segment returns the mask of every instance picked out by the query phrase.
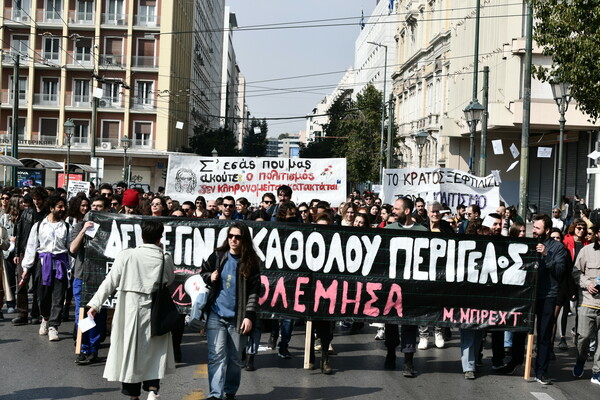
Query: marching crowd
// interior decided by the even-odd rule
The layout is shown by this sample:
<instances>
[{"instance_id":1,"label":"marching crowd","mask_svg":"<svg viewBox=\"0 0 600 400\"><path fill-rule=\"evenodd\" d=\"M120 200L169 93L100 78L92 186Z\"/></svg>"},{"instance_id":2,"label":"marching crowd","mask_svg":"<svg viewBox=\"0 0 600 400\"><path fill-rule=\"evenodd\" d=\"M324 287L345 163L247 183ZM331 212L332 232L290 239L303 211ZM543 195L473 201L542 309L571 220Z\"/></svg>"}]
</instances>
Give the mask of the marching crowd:
<instances>
[{"instance_id":1,"label":"marching crowd","mask_svg":"<svg viewBox=\"0 0 600 400\"><path fill-rule=\"evenodd\" d=\"M206 332L209 351L209 384L211 399L233 399L239 387L242 368L253 372L262 332L269 334L268 344L283 359L292 358L288 347L296 321L290 319L272 320L258 319L259 264L245 220L300 224L324 224L354 227L438 232L443 235L456 234L526 237L525 225L513 206L499 205L496 211L483 216L478 205L459 205L455 213L444 204L405 197L385 205L375 193L353 191L343 204L335 205L316 199L297 204L291 201L292 189L284 184L274 193L263 193L260 204L252 206L246 198L229 196L207 201L200 195L193 201L180 202L161 193L145 193L120 182L116 185L105 184L67 200L66 190L47 187L18 188L6 187L1 192L0 223L0 248L3 252L3 266L0 270L0 320L4 320L1 307L6 303L5 313L12 315L12 325L39 324L39 335L58 342L61 322L69 320L74 302L76 324L79 318L78 309L87 305L97 326L82 334L81 351L74 362L79 366L99 362L98 350L106 334L107 310L100 307L113 288L136 295L132 307L118 308L120 313L137 312L142 301L159 287L156 276L146 276L128 284L127 265L147 265L155 261L157 270L164 270L165 283L172 279L173 263L169 256L157 257L163 224L142 225L144 244L136 253L123 252L115 262L122 267L113 269L92 301L86 305L81 303L85 249L90 238L86 233L95 225L85 217L88 211L191 218L214 218L236 221L229 227L227 240L203 266L202 279L217 288L215 297L210 302ZM547 371L554 356L555 336L559 336L557 351L565 351L567 347L567 315L576 314L576 324L573 330L577 353L572 372L576 378L582 377L587 359L593 358L591 383L600 384L600 352L596 351L600 335L600 242L597 228L590 219L590 210L577 198L576 207L569 207L569 202L552 210L552 216L538 215L533 218L533 237L539 240L536 248L539 258L536 310L536 340L535 379L542 384L551 384ZM140 370L140 365L116 365L113 357L139 356L141 350L131 350L134 344L116 345L123 339L115 336L115 330L145 329L142 322L136 327L127 327L124 317L115 315L111 331L111 348L105 372L106 379L123 382L123 393L134 399L139 398L142 381L150 399L158 399L159 379L174 368L163 356L158 364L146 353L152 372L128 376L129 369ZM428 349L431 327L435 346L442 349L451 337L450 328L385 324L373 324L378 327L375 339L384 341L387 351L384 368L396 369L396 349L399 345L404 358L402 373L407 377L415 377L413 361L415 351ZM512 374L524 361L526 333L492 331L492 368L502 374ZM482 362L482 344L487 333L479 330L460 329L460 358L465 379L473 380ZM335 353L332 344L335 323L314 321L310 361L315 366L315 351L320 352L320 369L325 375L334 372L329 356ZM158 351L178 362L182 357L180 348L185 321L182 315L167 344L163 338ZM364 324L355 322L344 326L352 334L363 329ZM147 341L135 346L155 343L148 333Z\"/></svg>"}]
</instances>

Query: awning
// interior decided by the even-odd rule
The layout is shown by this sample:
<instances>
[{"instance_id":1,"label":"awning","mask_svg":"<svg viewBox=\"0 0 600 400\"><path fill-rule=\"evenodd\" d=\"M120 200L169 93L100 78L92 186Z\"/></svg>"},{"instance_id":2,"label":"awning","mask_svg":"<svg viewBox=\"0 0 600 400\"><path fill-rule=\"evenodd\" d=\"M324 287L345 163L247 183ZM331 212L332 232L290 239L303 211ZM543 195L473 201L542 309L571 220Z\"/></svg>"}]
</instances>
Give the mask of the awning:
<instances>
[{"instance_id":1,"label":"awning","mask_svg":"<svg viewBox=\"0 0 600 400\"><path fill-rule=\"evenodd\" d=\"M0 165L9 166L14 167L12 166L20 167L24 167L24 165L22 162L15 158L10 156L0 156Z\"/></svg>"},{"instance_id":2,"label":"awning","mask_svg":"<svg viewBox=\"0 0 600 400\"><path fill-rule=\"evenodd\" d=\"M52 169L57 170L62 170L64 165L53 160L33 158L23 158L19 161L21 161L25 167L29 167L34 168L40 165L44 168Z\"/></svg>"},{"instance_id":3,"label":"awning","mask_svg":"<svg viewBox=\"0 0 600 400\"><path fill-rule=\"evenodd\" d=\"M70 169L73 170L74 168L83 170L85 172L95 173L96 172L96 168L92 167L91 165L81 164L70 163Z\"/></svg>"}]
</instances>

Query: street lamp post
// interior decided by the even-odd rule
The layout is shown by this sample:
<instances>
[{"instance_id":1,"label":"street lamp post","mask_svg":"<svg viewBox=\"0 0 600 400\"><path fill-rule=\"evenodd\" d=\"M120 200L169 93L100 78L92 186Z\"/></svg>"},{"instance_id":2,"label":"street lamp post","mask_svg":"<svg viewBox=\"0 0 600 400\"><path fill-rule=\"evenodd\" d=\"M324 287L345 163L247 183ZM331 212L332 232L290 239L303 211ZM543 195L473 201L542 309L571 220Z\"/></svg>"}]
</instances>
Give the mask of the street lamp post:
<instances>
[{"instance_id":1,"label":"street lamp post","mask_svg":"<svg viewBox=\"0 0 600 400\"><path fill-rule=\"evenodd\" d=\"M469 164L469 173L473 174L474 170L473 166L475 155L475 134L478 122L481 120L485 108L480 104L475 97L463 111L468 125L470 129L470 142Z\"/></svg>"},{"instance_id":2,"label":"street lamp post","mask_svg":"<svg viewBox=\"0 0 600 400\"><path fill-rule=\"evenodd\" d=\"M123 179L127 185L128 188L129 186L129 177L127 165L127 151L130 146L131 142L131 138L130 140L126 134L121 140L121 144L123 148L124 152L123 167Z\"/></svg>"},{"instance_id":3,"label":"street lamp post","mask_svg":"<svg viewBox=\"0 0 600 400\"><path fill-rule=\"evenodd\" d=\"M382 171L383 167L384 149L383 142L384 144L385 122L386 98L386 87L388 46L380 43L368 41L367 43L380 47L383 47L385 51L383 83L382 104L381 132L380 145L380 153L379 151L380 159L379 166L380 178L380 182L382 181L383 175ZM388 146L392 146L389 143Z\"/></svg>"},{"instance_id":4,"label":"street lamp post","mask_svg":"<svg viewBox=\"0 0 600 400\"><path fill-rule=\"evenodd\" d=\"M67 140L67 150L66 175L66 190L68 191L69 186L70 164L70 154L71 140L73 136L75 128L75 124L73 123L72 119L68 119L64 124L64 134Z\"/></svg>"},{"instance_id":5,"label":"street lamp post","mask_svg":"<svg viewBox=\"0 0 600 400\"><path fill-rule=\"evenodd\" d=\"M563 194L563 177L564 151L563 147L564 143L564 129L566 121L565 116L568 109L569 103L572 99L571 94L571 86L569 83L561 82L553 82L551 84L554 99L558 107L560 115L559 123L560 125L559 141L558 156L558 167L556 188L555 197L555 202L556 206L560 206Z\"/></svg>"},{"instance_id":6,"label":"street lamp post","mask_svg":"<svg viewBox=\"0 0 600 400\"><path fill-rule=\"evenodd\" d=\"M417 145L418 150L419 164L419 168L423 167L422 166L422 154L423 148L427 140L428 136L427 132L423 131L419 131L415 136L415 140Z\"/></svg>"}]
</instances>

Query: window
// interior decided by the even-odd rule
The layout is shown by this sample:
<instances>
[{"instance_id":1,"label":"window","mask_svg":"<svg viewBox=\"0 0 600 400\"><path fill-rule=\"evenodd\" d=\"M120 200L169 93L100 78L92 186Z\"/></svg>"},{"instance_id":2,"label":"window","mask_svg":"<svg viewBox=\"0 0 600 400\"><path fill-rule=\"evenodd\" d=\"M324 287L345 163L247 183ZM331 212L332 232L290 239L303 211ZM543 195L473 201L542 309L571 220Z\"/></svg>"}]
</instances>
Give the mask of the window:
<instances>
[{"instance_id":1,"label":"window","mask_svg":"<svg viewBox=\"0 0 600 400\"><path fill-rule=\"evenodd\" d=\"M123 38L116 38L108 37L105 38L104 55L101 60L103 65L114 65L118 66L123 65Z\"/></svg>"},{"instance_id":2,"label":"window","mask_svg":"<svg viewBox=\"0 0 600 400\"><path fill-rule=\"evenodd\" d=\"M155 39L138 39L137 44L137 54L135 66L140 67L144 67L153 68L158 66L155 59Z\"/></svg>"},{"instance_id":3,"label":"window","mask_svg":"<svg viewBox=\"0 0 600 400\"><path fill-rule=\"evenodd\" d=\"M135 92L136 99L136 105L142 108L152 108L153 104L153 87L154 81L136 81L136 94Z\"/></svg>"},{"instance_id":4,"label":"window","mask_svg":"<svg viewBox=\"0 0 600 400\"><path fill-rule=\"evenodd\" d=\"M102 141L110 141L117 144L118 140L120 131L120 120L102 120L101 125L101 137Z\"/></svg>"},{"instance_id":5,"label":"window","mask_svg":"<svg viewBox=\"0 0 600 400\"><path fill-rule=\"evenodd\" d=\"M60 38L48 37L44 39L43 57L47 60L58 63L60 63Z\"/></svg>"},{"instance_id":6,"label":"window","mask_svg":"<svg viewBox=\"0 0 600 400\"><path fill-rule=\"evenodd\" d=\"M90 102L90 81L83 79L75 79L73 83L73 101L72 105L75 107L80 106L89 106Z\"/></svg>"},{"instance_id":7,"label":"window","mask_svg":"<svg viewBox=\"0 0 600 400\"><path fill-rule=\"evenodd\" d=\"M28 15L31 11L31 0L22 0L19 2L17 2L13 8L12 19L17 22L29 22L30 20L29 15Z\"/></svg>"},{"instance_id":8,"label":"window","mask_svg":"<svg viewBox=\"0 0 600 400\"><path fill-rule=\"evenodd\" d=\"M151 142L152 122L134 122L134 146L139 147L151 147Z\"/></svg>"},{"instance_id":9,"label":"window","mask_svg":"<svg viewBox=\"0 0 600 400\"><path fill-rule=\"evenodd\" d=\"M62 10L62 0L45 0L45 22L62 22L61 16Z\"/></svg>"},{"instance_id":10,"label":"window","mask_svg":"<svg viewBox=\"0 0 600 400\"><path fill-rule=\"evenodd\" d=\"M88 144L89 140L89 134L90 122L87 120L73 120L75 125L75 129L72 141L73 144Z\"/></svg>"},{"instance_id":11,"label":"window","mask_svg":"<svg viewBox=\"0 0 600 400\"><path fill-rule=\"evenodd\" d=\"M57 139L58 133L58 119L54 118L40 118L40 124L39 133L40 135L39 140L44 141L52 141Z\"/></svg>"},{"instance_id":12,"label":"window","mask_svg":"<svg viewBox=\"0 0 600 400\"><path fill-rule=\"evenodd\" d=\"M19 140L24 140L26 131L26 118L24 117L19 117L18 120L18 136ZM12 135L13 130L12 129L13 125L13 121L12 116L8 116L8 124L7 129L8 135Z\"/></svg>"},{"instance_id":13,"label":"window","mask_svg":"<svg viewBox=\"0 0 600 400\"><path fill-rule=\"evenodd\" d=\"M156 0L139 0L138 15L137 17L138 25L147 26L156 26L157 19L156 12Z\"/></svg>"},{"instance_id":14,"label":"window","mask_svg":"<svg viewBox=\"0 0 600 400\"><path fill-rule=\"evenodd\" d=\"M78 0L77 5L76 22L81 23L89 23L93 22L94 8L94 0Z\"/></svg>"},{"instance_id":15,"label":"window","mask_svg":"<svg viewBox=\"0 0 600 400\"><path fill-rule=\"evenodd\" d=\"M26 105L27 99L27 92L28 84L27 77L19 76L19 102ZM12 105L14 93L13 87L14 89L13 76L9 76L9 101Z\"/></svg>"},{"instance_id":16,"label":"window","mask_svg":"<svg viewBox=\"0 0 600 400\"><path fill-rule=\"evenodd\" d=\"M53 78L42 78L42 91L39 105L58 105L59 80L59 78L51 77Z\"/></svg>"},{"instance_id":17,"label":"window","mask_svg":"<svg viewBox=\"0 0 600 400\"><path fill-rule=\"evenodd\" d=\"M103 97L100 102L100 106L120 106L121 100L121 83L114 81L105 81L103 84ZM104 100L104 104L102 103Z\"/></svg>"},{"instance_id":18,"label":"window","mask_svg":"<svg viewBox=\"0 0 600 400\"><path fill-rule=\"evenodd\" d=\"M122 24L125 18L124 11L124 0L108 0L107 7L106 23L115 24Z\"/></svg>"},{"instance_id":19,"label":"window","mask_svg":"<svg viewBox=\"0 0 600 400\"><path fill-rule=\"evenodd\" d=\"M75 60L74 64L80 64L87 65L91 64L92 56L91 58L92 48L93 42L91 38L79 38L75 43Z\"/></svg>"},{"instance_id":20,"label":"window","mask_svg":"<svg viewBox=\"0 0 600 400\"><path fill-rule=\"evenodd\" d=\"M29 51L29 35L12 35L12 41L11 46L14 53L19 55L22 57L28 57Z\"/></svg>"}]
</instances>

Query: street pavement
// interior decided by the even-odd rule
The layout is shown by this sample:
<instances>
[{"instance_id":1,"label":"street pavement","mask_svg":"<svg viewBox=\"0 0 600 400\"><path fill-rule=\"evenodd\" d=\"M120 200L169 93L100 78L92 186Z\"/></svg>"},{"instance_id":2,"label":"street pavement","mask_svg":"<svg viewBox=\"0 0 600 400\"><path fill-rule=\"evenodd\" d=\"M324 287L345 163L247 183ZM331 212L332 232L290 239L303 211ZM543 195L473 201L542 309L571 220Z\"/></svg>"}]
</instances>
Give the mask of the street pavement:
<instances>
[{"instance_id":1,"label":"street pavement","mask_svg":"<svg viewBox=\"0 0 600 400\"><path fill-rule=\"evenodd\" d=\"M261 351L256 358L257 371L243 372L241 387L236 398L240 400L263 399L418 399L530 399L534 400L595 399L600 398L600 386L591 383L591 361L587 362L584 378L576 381L571 373L576 351L570 339L568 352L556 352L557 360L551 363L549 376L554 379L554 385L546 386L523 380L523 367L512 376L495 375L491 367L491 349L484 349L484 363L475 381L465 381L460 364L458 331L453 329L453 336L444 349L436 349L430 337L430 349L416 352L415 361L417 376L411 379L402 377L402 355L398 352L397 370L389 372L383 369L385 350L383 342L374 340L375 329L367 325L358 335L349 335L348 330L337 326L333 343L338 354L331 357L334 374L330 376L322 375L319 370L302 370L303 359L304 327L295 327L290 349L293 358L288 360L280 359L274 350ZM49 342L47 337L38 336L38 325L13 326L5 313L6 320L0 322L0 400L92 399L127 399L120 392L120 383L103 380L102 375L109 339L100 350L102 362L87 366L76 366L72 336L73 322L65 322L60 328L60 342ZM183 343L183 363L179 363L176 374L167 376L161 383L161 400L173 399L190 400L204 399L208 396L206 340L187 328ZM569 332L575 317L569 317ZM269 337L264 333L263 342Z\"/></svg>"}]
</instances>

